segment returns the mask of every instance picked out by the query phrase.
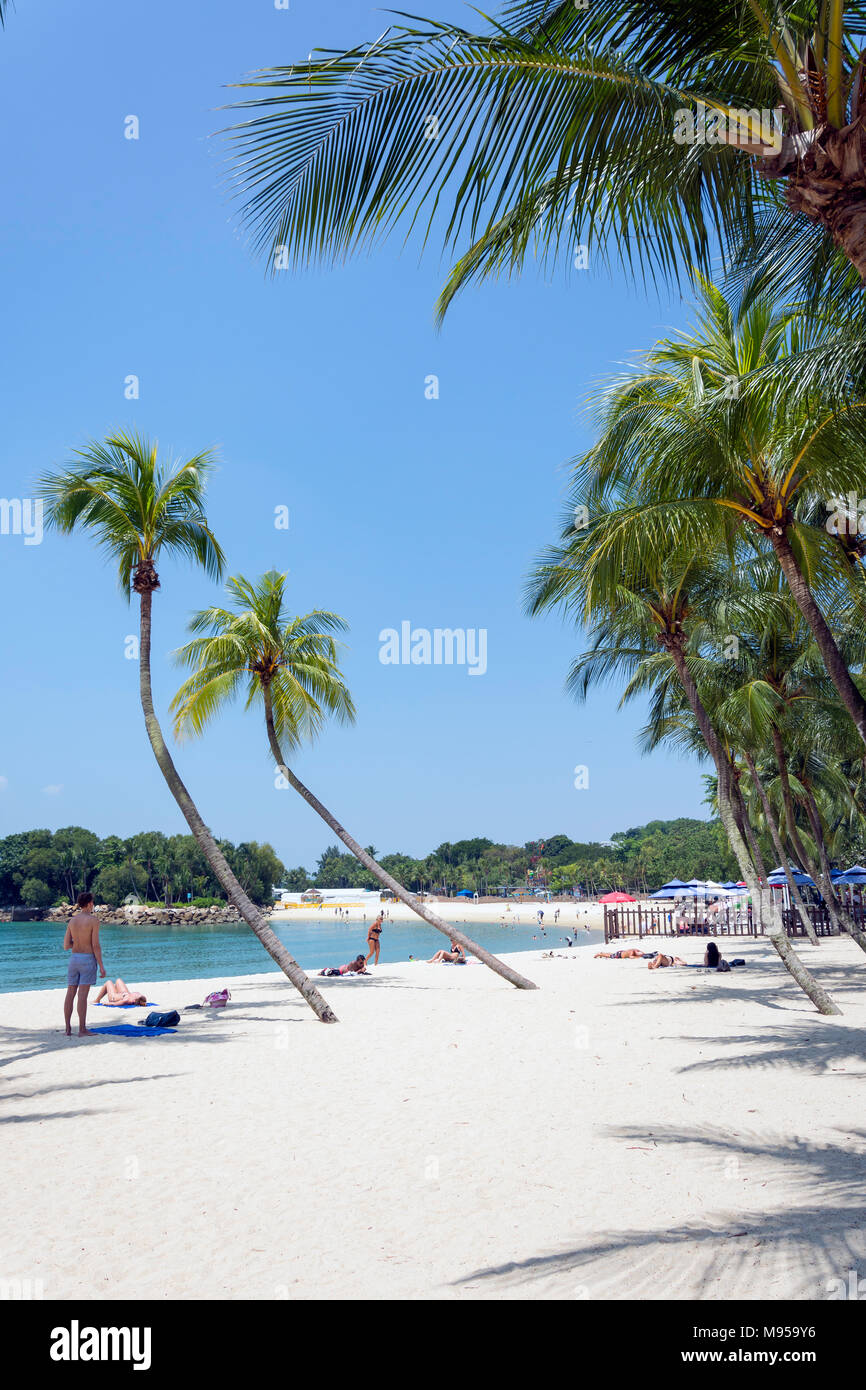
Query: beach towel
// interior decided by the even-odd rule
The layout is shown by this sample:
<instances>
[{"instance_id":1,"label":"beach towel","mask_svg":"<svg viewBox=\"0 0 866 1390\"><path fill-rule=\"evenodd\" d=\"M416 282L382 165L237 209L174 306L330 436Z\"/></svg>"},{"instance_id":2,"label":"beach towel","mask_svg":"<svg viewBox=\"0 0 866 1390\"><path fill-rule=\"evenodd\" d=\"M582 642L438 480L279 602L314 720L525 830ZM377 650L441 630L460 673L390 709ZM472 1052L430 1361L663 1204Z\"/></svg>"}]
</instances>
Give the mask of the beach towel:
<instances>
[{"instance_id":1,"label":"beach towel","mask_svg":"<svg viewBox=\"0 0 866 1390\"><path fill-rule=\"evenodd\" d=\"M153 1027L147 1028L129 1024L120 1024L96 1028L89 1030L94 1033L119 1037L152 1037L167 1034L173 1035L177 1032L177 1028L163 1028Z\"/></svg>"},{"instance_id":2,"label":"beach towel","mask_svg":"<svg viewBox=\"0 0 866 1390\"><path fill-rule=\"evenodd\" d=\"M140 1005L131 1003L125 1004L115 1004L102 1001L97 1001L97 1007L126 1008L133 1008L149 1006L150 1007L154 1007L154 1001L146 1001L145 1005Z\"/></svg>"}]
</instances>

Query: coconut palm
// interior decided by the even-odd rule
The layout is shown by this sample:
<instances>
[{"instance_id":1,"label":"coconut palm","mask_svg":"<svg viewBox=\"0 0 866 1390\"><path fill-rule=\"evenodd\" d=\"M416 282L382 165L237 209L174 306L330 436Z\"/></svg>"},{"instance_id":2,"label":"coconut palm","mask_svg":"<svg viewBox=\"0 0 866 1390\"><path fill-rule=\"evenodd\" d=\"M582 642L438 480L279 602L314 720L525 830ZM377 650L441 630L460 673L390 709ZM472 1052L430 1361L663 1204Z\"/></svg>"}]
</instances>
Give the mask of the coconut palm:
<instances>
[{"instance_id":1,"label":"coconut palm","mask_svg":"<svg viewBox=\"0 0 866 1390\"><path fill-rule=\"evenodd\" d=\"M758 920L787 969L822 1014L840 1012L791 947L776 909L771 905L768 917L764 916L763 889L741 830L734 803L739 798L729 753L702 699L694 671L700 655L694 650L690 630L697 601L699 611L701 590L713 583L701 559L671 545L645 554L640 574L633 572L625 579L605 558L605 530L612 516L599 510L588 527L567 532L563 543L544 552L527 584L527 608L533 616L557 607L576 623L589 623L593 640L589 650L575 661L569 675L569 689L582 698L594 684L619 675L627 678L623 701L653 690L663 705L673 687L681 691L716 769L720 816L744 880L748 884Z\"/></svg>"},{"instance_id":2,"label":"coconut palm","mask_svg":"<svg viewBox=\"0 0 866 1390\"><path fill-rule=\"evenodd\" d=\"M440 298L440 314L467 282L522 267L527 254L570 261L577 248L646 277L676 277L681 266L706 272L717 236L728 249L759 237L787 262L805 260L814 279L843 264L849 286L866 278L866 131L863 126L864 79L860 56L866 16L860 0L720 0L712 6L642 0L579 4L573 0L513 0L479 30L404 15L375 40L347 51L319 50L304 62L262 70L238 85L253 94L236 106L254 113L231 130L232 174L244 200L244 219L258 248L299 261L340 257L404 224L453 247L469 239Z\"/></svg>"},{"instance_id":3,"label":"coconut palm","mask_svg":"<svg viewBox=\"0 0 866 1390\"><path fill-rule=\"evenodd\" d=\"M161 585L156 563L164 556L192 561L214 579L222 575L224 555L207 522L204 506L206 486L213 465L207 451L184 461L159 461L157 445L135 434L118 433L101 442L91 441L64 470L45 474L39 483L48 525L68 534L80 528L90 534L116 567L121 590L128 602L133 592L140 598L139 674L141 702L147 734L158 765L205 858L228 897L269 954L323 1022L336 1022L334 1012L269 926L241 886L201 816L172 759L154 709L150 666L153 594Z\"/></svg>"},{"instance_id":4,"label":"coconut palm","mask_svg":"<svg viewBox=\"0 0 866 1390\"><path fill-rule=\"evenodd\" d=\"M620 568L641 564L643 555L673 531L685 546L702 552L727 544L743 526L774 554L846 710L866 744L866 702L818 600L822 585L835 601L854 586L850 568L835 538L811 519L823 498L825 519L834 509L833 499L855 490L866 497L866 400L841 408L825 407L808 395L796 400L768 389L751 389L750 379L770 363L824 332L825 326L759 298L733 306L716 286L700 282L700 319L692 331L662 341L642 356L640 365L611 384L599 412L600 439L575 465L575 502L589 509L629 492L630 503L619 507L619 520L607 524L603 552Z\"/></svg>"},{"instance_id":5,"label":"coconut palm","mask_svg":"<svg viewBox=\"0 0 866 1390\"><path fill-rule=\"evenodd\" d=\"M315 611L299 618L288 614L285 590L286 574L271 570L254 583L238 575L229 579L226 586L231 608L212 607L195 614L189 626L195 637L176 654L178 661L194 671L172 700L177 734L199 735L226 703L243 693L247 708L258 706L264 717L269 748L279 771L371 874L424 920L518 988L535 989L534 984L440 918L377 863L290 768L285 750L294 750L314 738L330 715L344 722L354 719L354 707L339 670L337 648L332 634L344 630L344 622L332 612Z\"/></svg>"}]
</instances>

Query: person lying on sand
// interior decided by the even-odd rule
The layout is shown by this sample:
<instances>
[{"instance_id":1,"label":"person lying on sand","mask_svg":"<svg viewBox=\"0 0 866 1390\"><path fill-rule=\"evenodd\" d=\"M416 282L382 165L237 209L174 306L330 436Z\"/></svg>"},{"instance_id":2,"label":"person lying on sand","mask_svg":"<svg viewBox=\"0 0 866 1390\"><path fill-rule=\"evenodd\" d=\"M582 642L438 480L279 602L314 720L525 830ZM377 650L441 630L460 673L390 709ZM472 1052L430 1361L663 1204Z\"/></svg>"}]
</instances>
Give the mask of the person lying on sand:
<instances>
[{"instance_id":1,"label":"person lying on sand","mask_svg":"<svg viewBox=\"0 0 866 1390\"><path fill-rule=\"evenodd\" d=\"M675 966L684 966L687 964L682 958L662 953L657 953L653 959L649 961L648 968L650 970Z\"/></svg>"},{"instance_id":2,"label":"person lying on sand","mask_svg":"<svg viewBox=\"0 0 866 1390\"><path fill-rule=\"evenodd\" d=\"M354 960L338 968L330 967L325 968L320 971L318 975L331 977L349 974L354 974L365 975L371 973L366 970L366 962L363 954L359 954Z\"/></svg>"},{"instance_id":3,"label":"person lying on sand","mask_svg":"<svg viewBox=\"0 0 866 1390\"><path fill-rule=\"evenodd\" d=\"M96 998L96 1003L102 1002L104 996L107 996L107 1003L113 1005L126 1005L130 1004L143 1005L147 1003L145 994L128 986L119 977L114 982L109 979L103 984Z\"/></svg>"},{"instance_id":4,"label":"person lying on sand","mask_svg":"<svg viewBox=\"0 0 866 1390\"><path fill-rule=\"evenodd\" d=\"M456 942L452 940L450 951L440 950L435 953L428 963L465 963L465 954L461 946Z\"/></svg>"},{"instance_id":5,"label":"person lying on sand","mask_svg":"<svg viewBox=\"0 0 866 1390\"><path fill-rule=\"evenodd\" d=\"M650 959L658 955L658 952L645 952L636 948L625 948L612 953L606 953L602 952L596 953L594 958L611 959Z\"/></svg>"}]
</instances>

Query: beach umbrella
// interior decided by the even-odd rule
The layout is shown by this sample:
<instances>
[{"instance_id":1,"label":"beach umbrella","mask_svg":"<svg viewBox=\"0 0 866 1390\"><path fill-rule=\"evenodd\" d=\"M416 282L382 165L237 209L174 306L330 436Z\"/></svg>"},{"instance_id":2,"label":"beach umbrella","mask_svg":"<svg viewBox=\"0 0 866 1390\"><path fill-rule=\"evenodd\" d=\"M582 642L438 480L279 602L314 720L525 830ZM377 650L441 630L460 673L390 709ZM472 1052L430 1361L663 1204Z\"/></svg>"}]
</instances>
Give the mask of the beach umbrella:
<instances>
[{"instance_id":1,"label":"beach umbrella","mask_svg":"<svg viewBox=\"0 0 866 1390\"><path fill-rule=\"evenodd\" d=\"M667 889L681 889L687 886L684 881L678 879L674 879L663 885L659 892L661 892Z\"/></svg>"},{"instance_id":2,"label":"beach umbrella","mask_svg":"<svg viewBox=\"0 0 866 1390\"><path fill-rule=\"evenodd\" d=\"M675 894L671 891L667 891L663 888L649 895L653 899L664 899L671 900Z\"/></svg>"},{"instance_id":3,"label":"beach umbrella","mask_svg":"<svg viewBox=\"0 0 866 1390\"><path fill-rule=\"evenodd\" d=\"M636 902L636 899L627 894L620 892L611 892L599 898L599 903L615 903Z\"/></svg>"},{"instance_id":4,"label":"beach umbrella","mask_svg":"<svg viewBox=\"0 0 866 1390\"><path fill-rule=\"evenodd\" d=\"M866 884L866 868L856 864L841 874L841 882L857 885L858 884Z\"/></svg>"},{"instance_id":5,"label":"beach umbrella","mask_svg":"<svg viewBox=\"0 0 866 1390\"><path fill-rule=\"evenodd\" d=\"M784 868L776 868L769 874L768 879L770 886L782 886L786 884L787 880ZM795 882L799 886L815 886L814 880L800 870L792 867L791 872ZM866 871L864 871L864 876L863 881L866 882Z\"/></svg>"}]
</instances>

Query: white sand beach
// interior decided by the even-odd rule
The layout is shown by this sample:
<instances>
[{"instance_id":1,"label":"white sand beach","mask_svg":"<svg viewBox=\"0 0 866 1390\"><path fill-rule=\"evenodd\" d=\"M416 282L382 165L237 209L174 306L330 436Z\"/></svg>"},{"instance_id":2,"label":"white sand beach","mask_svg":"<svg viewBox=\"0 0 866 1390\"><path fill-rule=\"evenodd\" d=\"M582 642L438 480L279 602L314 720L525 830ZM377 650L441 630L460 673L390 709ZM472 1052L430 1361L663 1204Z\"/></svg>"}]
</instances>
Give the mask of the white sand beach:
<instances>
[{"instance_id":1,"label":"white sand beach","mask_svg":"<svg viewBox=\"0 0 866 1390\"><path fill-rule=\"evenodd\" d=\"M147 984L159 1008L182 1007L229 983L233 998L227 1010L184 1013L177 1035L148 1040L64 1037L60 990L2 995L3 1167L7 1192L0 1239L4 1277L28 1281L51 1299L355 1299L819 1299L852 1268L866 1274L866 1206L862 1197L866 958L848 941L832 940L803 953L845 1010L843 1018L819 1018L762 942L739 941L725 953L745 955L748 967L722 975L682 969L648 972L645 962L594 960L590 945L550 960L528 952L510 958L542 988L517 992L481 966L384 965L371 978L322 980L342 1022L323 1027L279 975ZM91 1008L90 1023L134 1021L142 1012ZM703 942L678 943L688 959L700 959Z\"/></svg>"},{"instance_id":2,"label":"white sand beach","mask_svg":"<svg viewBox=\"0 0 866 1390\"><path fill-rule=\"evenodd\" d=\"M425 904L444 921L450 924L471 926L473 922L504 922L508 924L535 924L539 910L543 911L543 923L546 930L552 931L556 924L560 928L579 926L603 930L604 907L595 902L530 901L518 902L479 902L452 898L438 900L429 898ZM418 915L401 902L397 900L385 903L363 904L345 902L341 904L347 921L360 923L371 920L381 908L387 920L418 922ZM335 903L328 903L321 906L305 905L284 908L276 907L269 913L270 921L309 921L326 920L335 916ZM554 920L558 910L558 924Z\"/></svg>"}]
</instances>

